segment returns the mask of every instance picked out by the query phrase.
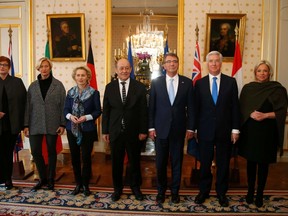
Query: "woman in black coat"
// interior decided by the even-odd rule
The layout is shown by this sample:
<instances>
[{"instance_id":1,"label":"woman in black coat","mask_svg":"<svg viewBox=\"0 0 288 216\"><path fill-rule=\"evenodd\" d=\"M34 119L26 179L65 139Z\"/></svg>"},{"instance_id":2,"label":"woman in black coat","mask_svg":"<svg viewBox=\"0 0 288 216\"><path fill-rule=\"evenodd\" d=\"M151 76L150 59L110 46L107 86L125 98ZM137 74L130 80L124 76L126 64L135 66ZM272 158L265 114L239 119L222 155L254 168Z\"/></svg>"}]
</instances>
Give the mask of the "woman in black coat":
<instances>
[{"instance_id":1,"label":"woman in black coat","mask_svg":"<svg viewBox=\"0 0 288 216\"><path fill-rule=\"evenodd\" d=\"M275 163L277 159L277 150L280 149L280 156L283 152L283 146L284 130L287 107L287 90L278 82L269 80L272 75L272 68L268 61L262 60L254 67L255 81L245 85L242 90L240 97L240 102L242 117L242 127L239 148L239 155L243 156L247 161L247 169L248 191L246 198L246 202L249 204L253 203L254 199L254 195L256 176L257 174L257 193L255 203L257 207L261 207L263 204L263 193L268 175L269 163Z\"/></svg>"},{"instance_id":2,"label":"woman in black coat","mask_svg":"<svg viewBox=\"0 0 288 216\"><path fill-rule=\"evenodd\" d=\"M16 142L17 137L23 128L24 120L24 113L25 109L26 97L27 92L22 80L19 78L9 75L9 71L11 66L11 62L10 59L4 56L0 56L0 184L4 183L7 190L12 189L13 185L11 177L12 177L13 165L13 152Z\"/></svg>"}]
</instances>

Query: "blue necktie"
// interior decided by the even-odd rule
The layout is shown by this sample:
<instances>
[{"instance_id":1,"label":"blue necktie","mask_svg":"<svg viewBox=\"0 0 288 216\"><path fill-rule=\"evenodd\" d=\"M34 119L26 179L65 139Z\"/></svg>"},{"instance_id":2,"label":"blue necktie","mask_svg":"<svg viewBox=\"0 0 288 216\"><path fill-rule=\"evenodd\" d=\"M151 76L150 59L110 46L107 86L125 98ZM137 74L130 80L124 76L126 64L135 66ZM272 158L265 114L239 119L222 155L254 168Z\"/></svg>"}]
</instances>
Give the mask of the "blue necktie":
<instances>
[{"instance_id":1,"label":"blue necktie","mask_svg":"<svg viewBox=\"0 0 288 216\"><path fill-rule=\"evenodd\" d=\"M169 84L169 88L168 92L171 105L173 104L175 98L174 87L173 83L174 79L170 79L169 81L170 83Z\"/></svg>"},{"instance_id":2,"label":"blue necktie","mask_svg":"<svg viewBox=\"0 0 288 216\"><path fill-rule=\"evenodd\" d=\"M218 89L216 79L217 81L217 77L213 77L212 90L212 97L215 105L217 103L218 93Z\"/></svg>"}]
</instances>

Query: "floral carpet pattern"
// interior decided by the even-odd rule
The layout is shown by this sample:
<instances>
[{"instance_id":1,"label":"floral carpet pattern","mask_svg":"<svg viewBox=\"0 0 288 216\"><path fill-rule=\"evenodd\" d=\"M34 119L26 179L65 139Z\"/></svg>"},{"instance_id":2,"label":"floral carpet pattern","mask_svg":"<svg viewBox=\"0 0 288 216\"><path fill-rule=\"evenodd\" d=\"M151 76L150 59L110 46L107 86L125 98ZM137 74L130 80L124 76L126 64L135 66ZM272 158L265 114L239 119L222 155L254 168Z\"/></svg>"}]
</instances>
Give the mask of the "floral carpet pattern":
<instances>
[{"instance_id":1,"label":"floral carpet pattern","mask_svg":"<svg viewBox=\"0 0 288 216\"><path fill-rule=\"evenodd\" d=\"M155 202L156 196L156 192L148 193L152 191L143 191L145 197L143 201L137 201L129 190L125 191L120 200L116 202L111 201L112 191L98 188L91 188L93 193L86 198L82 193L75 196L71 195L72 189L68 188L57 188L53 191L42 189L35 192L31 192L31 187L20 186L8 191L0 187L0 215L43 215L47 216L58 215L64 216L85 215L141 215L145 214L154 215L154 214L163 215L233 215L233 213L239 215L262 215L288 215L288 191L271 191L265 195L263 207L258 208L253 204L248 205L245 201L245 195L244 191L240 192L229 192L228 196L230 205L227 207L221 207L215 195L211 194L210 198L202 205L198 205L193 202L198 191L181 192L181 200L179 204L173 204L168 196L163 204L158 204Z\"/></svg>"}]
</instances>

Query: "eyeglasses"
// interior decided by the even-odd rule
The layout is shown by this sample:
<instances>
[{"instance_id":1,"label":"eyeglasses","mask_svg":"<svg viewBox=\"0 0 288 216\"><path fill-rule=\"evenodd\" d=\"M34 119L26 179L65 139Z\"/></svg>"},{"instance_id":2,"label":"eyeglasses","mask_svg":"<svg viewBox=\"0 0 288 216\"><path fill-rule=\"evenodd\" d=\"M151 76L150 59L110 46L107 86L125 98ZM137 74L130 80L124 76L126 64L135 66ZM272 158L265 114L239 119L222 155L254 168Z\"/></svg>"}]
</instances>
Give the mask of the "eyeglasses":
<instances>
[{"instance_id":1,"label":"eyeglasses","mask_svg":"<svg viewBox=\"0 0 288 216\"><path fill-rule=\"evenodd\" d=\"M8 67L10 65L6 64L0 64L0 68L1 66L4 67Z\"/></svg>"},{"instance_id":2,"label":"eyeglasses","mask_svg":"<svg viewBox=\"0 0 288 216\"><path fill-rule=\"evenodd\" d=\"M173 62L174 63L178 63L178 60L168 60L164 62L168 64L169 64Z\"/></svg>"}]
</instances>

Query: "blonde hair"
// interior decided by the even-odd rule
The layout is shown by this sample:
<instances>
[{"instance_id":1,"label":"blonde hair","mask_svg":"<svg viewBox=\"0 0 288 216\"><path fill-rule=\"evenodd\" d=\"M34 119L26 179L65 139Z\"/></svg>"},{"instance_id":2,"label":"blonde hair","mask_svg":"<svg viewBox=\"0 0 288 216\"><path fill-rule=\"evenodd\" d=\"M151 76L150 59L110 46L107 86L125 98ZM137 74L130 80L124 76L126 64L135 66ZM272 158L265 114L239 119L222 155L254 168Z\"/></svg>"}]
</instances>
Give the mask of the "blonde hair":
<instances>
[{"instance_id":1,"label":"blonde hair","mask_svg":"<svg viewBox=\"0 0 288 216\"><path fill-rule=\"evenodd\" d=\"M92 77L92 73L89 67L88 67L84 65L85 66L80 66L75 68L74 70L73 68L72 77L74 81L75 79L75 78L77 70L82 70L86 71L87 76L88 80L89 83Z\"/></svg>"},{"instance_id":2,"label":"blonde hair","mask_svg":"<svg viewBox=\"0 0 288 216\"><path fill-rule=\"evenodd\" d=\"M260 60L254 67L254 77L256 74L256 72L259 66L263 64L265 64L267 66L269 73L270 77L269 75L269 81L270 79L273 75L273 70L271 65L270 62L269 62L266 60Z\"/></svg>"},{"instance_id":3,"label":"blonde hair","mask_svg":"<svg viewBox=\"0 0 288 216\"><path fill-rule=\"evenodd\" d=\"M36 67L36 69L39 71L41 64L45 61L47 61L50 67L50 71L52 69L53 65L51 61L49 61L51 60L46 57L44 57L40 58L37 62Z\"/></svg>"}]
</instances>

